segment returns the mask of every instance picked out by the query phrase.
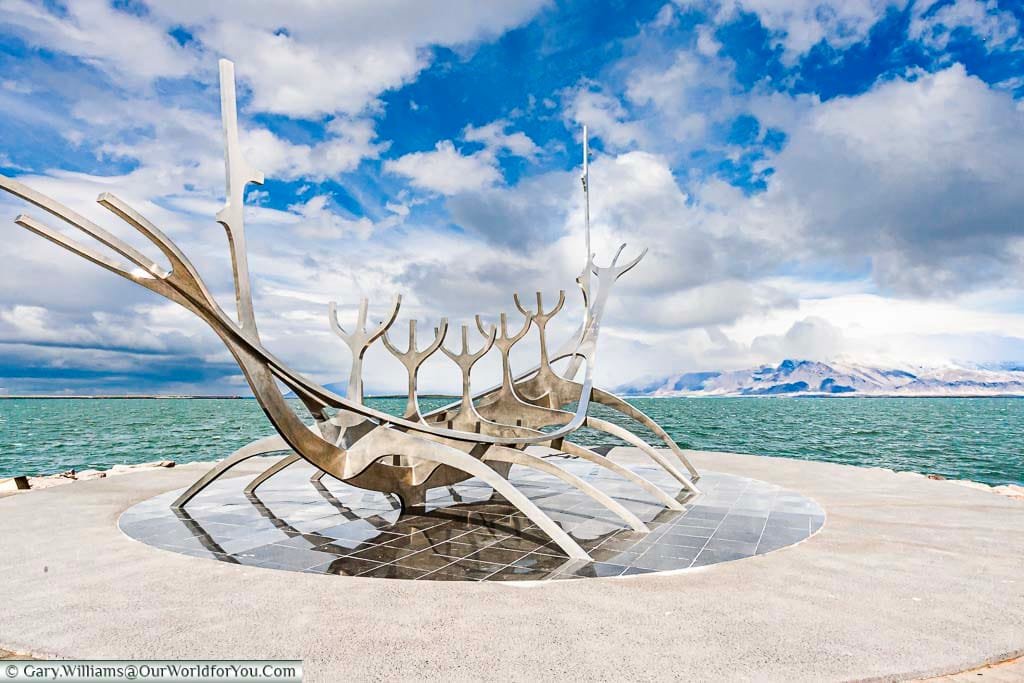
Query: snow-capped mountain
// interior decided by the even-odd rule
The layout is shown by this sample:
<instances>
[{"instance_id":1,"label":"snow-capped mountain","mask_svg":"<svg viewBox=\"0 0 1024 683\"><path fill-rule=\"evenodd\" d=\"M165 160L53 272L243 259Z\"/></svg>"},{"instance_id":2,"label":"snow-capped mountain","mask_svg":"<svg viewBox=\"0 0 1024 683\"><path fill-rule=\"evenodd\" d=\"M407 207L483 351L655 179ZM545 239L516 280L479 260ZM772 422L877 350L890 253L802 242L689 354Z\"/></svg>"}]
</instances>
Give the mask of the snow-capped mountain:
<instances>
[{"instance_id":1,"label":"snow-capped mountain","mask_svg":"<svg viewBox=\"0 0 1024 683\"><path fill-rule=\"evenodd\" d=\"M841 363L827 363L805 360L785 360L776 367L770 366L738 371L682 373L659 378L639 380L619 387L618 393L628 396L761 396L796 395L927 396L1024 396L1024 365L1007 363L1006 369L991 369L980 367L956 367L888 369Z\"/></svg>"}]
</instances>

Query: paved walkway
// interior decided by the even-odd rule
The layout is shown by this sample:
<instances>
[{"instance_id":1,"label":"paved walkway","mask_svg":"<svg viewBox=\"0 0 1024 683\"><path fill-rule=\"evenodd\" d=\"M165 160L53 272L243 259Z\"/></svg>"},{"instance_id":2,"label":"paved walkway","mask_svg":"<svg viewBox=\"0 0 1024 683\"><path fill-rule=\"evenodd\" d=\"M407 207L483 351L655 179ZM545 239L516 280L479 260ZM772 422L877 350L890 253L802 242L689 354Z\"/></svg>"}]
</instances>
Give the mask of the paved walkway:
<instances>
[{"instance_id":1,"label":"paved walkway","mask_svg":"<svg viewBox=\"0 0 1024 683\"><path fill-rule=\"evenodd\" d=\"M800 491L818 501L829 515L822 531L805 542L766 555L675 574L528 584L430 583L301 574L227 564L160 551L127 538L116 529L117 515L133 503L189 483L200 470L188 466L89 481L0 499L0 577L0 648L40 655L86 658L296 658L305 660L307 680L367 679L524 680L550 679L827 680L916 678L960 671L1024 655L1024 503L943 481L868 469L763 457L695 453L697 467L754 477ZM242 471L255 474L264 463L254 462ZM632 458L623 448L612 457Z\"/></svg>"}]
</instances>

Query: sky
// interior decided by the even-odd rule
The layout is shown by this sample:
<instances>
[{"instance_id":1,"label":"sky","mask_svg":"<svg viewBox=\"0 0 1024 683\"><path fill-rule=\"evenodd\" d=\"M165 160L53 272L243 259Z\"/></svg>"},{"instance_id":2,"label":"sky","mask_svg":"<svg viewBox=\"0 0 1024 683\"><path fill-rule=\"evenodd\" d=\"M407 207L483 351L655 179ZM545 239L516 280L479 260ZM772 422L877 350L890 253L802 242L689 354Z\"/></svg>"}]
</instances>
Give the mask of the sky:
<instances>
[{"instance_id":1,"label":"sky","mask_svg":"<svg viewBox=\"0 0 1024 683\"><path fill-rule=\"evenodd\" d=\"M604 386L685 371L740 369L797 357L899 367L1021 363L1024 348L1024 4L1002 0L704 0L607 2L356 0L336 2L77 0L4 0L0 5L0 171L67 204L140 247L148 245L94 201L101 192L113 192L140 210L183 248L227 311L234 305L230 258L224 231L212 218L224 203L224 170L217 76L220 57L235 61L245 158L268 179L248 188L246 226L256 312L264 344L298 371L326 384L348 377L350 352L328 327L327 302L336 300L342 325L353 323L362 296L375 320L385 316L396 293L404 300L391 338L404 349L410 318L429 331L443 315L457 327L506 312L519 328L512 292L532 302L540 289L548 306L565 290L566 306L551 324L552 347L573 332L584 310L575 279L585 261L580 171L583 123L589 126L591 206L595 260L606 265L622 242L629 257L648 247L643 263L616 283L602 329L596 377ZM17 214L42 215L11 196L0 197L0 393L247 393L240 371L212 331L184 310L13 225ZM367 353L364 376L369 393L404 392L404 368L378 344ZM424 391L451 391L459 384L455 365L437 353L420 372ZM512 351L518 368L534 365L538 343L532 333ZM499 376L493 352L473 372L482 387Z\"/></svg>"}]
</instances>

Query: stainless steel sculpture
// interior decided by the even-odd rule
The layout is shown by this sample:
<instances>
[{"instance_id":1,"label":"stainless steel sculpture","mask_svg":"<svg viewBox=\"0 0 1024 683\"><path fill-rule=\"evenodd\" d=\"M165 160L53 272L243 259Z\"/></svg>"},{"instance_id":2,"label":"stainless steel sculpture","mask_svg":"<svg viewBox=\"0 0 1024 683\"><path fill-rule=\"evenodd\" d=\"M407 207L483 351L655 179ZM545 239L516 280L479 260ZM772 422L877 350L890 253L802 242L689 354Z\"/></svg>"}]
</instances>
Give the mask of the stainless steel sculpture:
<instances>
[{"instance_id":1,"label":"stainless steel sculpture","mask_svg":"<svg viewBox=\"0 0 1024 683\"><path fill-rule=\"evenodd\" d=\"M132 227L159 249L170 264L169 270L74 211L8 177L0 175L0 187L91 236L129 263L118 260L78 243L29 216L18 216L16 224L184 307L206 322L232 353L277 434L250 443L224 459L191 486L172 505L180 509L211 482L238 463L255 456L281 451L292 452L248 484L248 493L299 459L316 467L315 480L327 474L354 486L398 496L404 508L424 506L426 490L476 477L483 480L540 528L572 559L590 559L583 548L506 479L511 465L526 467L560 478L602 504L636 531L648 531L644 523L621 504L587 482L524 449L529 445L544 446L591 462L625 478L667 507L681 509L681 503L645 478L568 438L584 426L618 437L639 448L675 478L689 494L695 494L698 474L676 444L650 417L614 395L593 386L592 375L601 322L613 283L638 264L646 252L619 266L624 244L606 268L596 266L590 244L588 150L585 126L582 182L585 200L586 262L577 281L583 293L584 319L578 331L553 354L548 349L547 324L565 305L564 290L553 308L545 311L539 291L536 311L525 308L516 293L512 299L525 321L511 334L505 312L489 328L478 315L475 326L483 338L477 351L471 351L470 327L462 325L459 351L444 346L449 324L442 319L429 346L418 348L416 320L409 321L408 348L401 352L388 337L402 304L399 296L380 325L367 329L367 300L361 300L356 326L349 333L339 322L335 303L329 306L330 328L348 345L353 357L346 397L340 397L289 368L264 347L257 327L248 272L243 211L245 185L263 183L263 175L246 163L239 146L233 63L220 61L222 119L225 137L227 199L216 219L226 230L231 255L236 297L236 320L221 308L188 258L167 236L125 202L106 192L97 202ZM408 401L401 419L363 404L362 365L366 350L379 339L408 372ZM462 380L462 398L448 406L422 415L418 401L417 375L421 364L439 349L459 368ZM593 400L647 426L669 447L675 462L624 428L587 414ZM502 358L502 382L497 386L474 394L471 368L494 346ZM509 351L536 326L540 343L540 364L524 373L514 374ZM312 415L313 425L303 422L279 389L278 381L291 389ZM555 372L552 362L568 360L567 371Z\"/></svg>"}]
</instances>

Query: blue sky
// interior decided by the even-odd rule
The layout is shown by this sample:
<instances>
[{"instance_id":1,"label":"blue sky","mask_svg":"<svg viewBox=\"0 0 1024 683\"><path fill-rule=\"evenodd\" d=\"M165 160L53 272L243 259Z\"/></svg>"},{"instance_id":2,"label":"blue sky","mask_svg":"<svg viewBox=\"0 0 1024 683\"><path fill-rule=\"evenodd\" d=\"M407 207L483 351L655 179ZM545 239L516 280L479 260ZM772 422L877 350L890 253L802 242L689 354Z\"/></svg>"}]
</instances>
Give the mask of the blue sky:
<instances>
[{"instance_id":1,"label":"blue sky","mask_svg":"<svg viewBox=\"0 0 1024 683\"><path fill-rule=\"evenodd\" d=\"M594 243L605 259L621 241L652 252L617 288L602 342L601 380L613 384L650 374L745 367L793 356L901 366L1006 362L1024 360L1024 189L1020 167L1024 152L1024 6L993 0L897 1L726 0L670 2L343 2L298 10L273 3L7 0L0 8L0 169L117 229L93 200L111 189L141 208L194 258L222 302L231 301L230 263L222 230L211 219L224 200L216 60L235 60L245 154L269 181L249 193L248 235L257 311L266 344L303 371L326 383L347 376L347 350L326 328L327 300L351 316L363 295L381 315L395 292L406 297L401 318L469 320L511 309L511 293L566 289L570 300L557 331L567 335L581 315L573 279L583 262L580 173L580 124L591 127ZM187 314L11 225L3 230L6 268L0 274L0 392L244 392L244 381L215 337ZM367 386L376 392L401 389L402 367L377 348L367 359ZM455 375L440 357L424 368L424 387L450 390ZM0 214L12 218L26 208L3 196ZM517 358L529 364L537 348L524 343Z\"/></svg>"}]
</instances>

